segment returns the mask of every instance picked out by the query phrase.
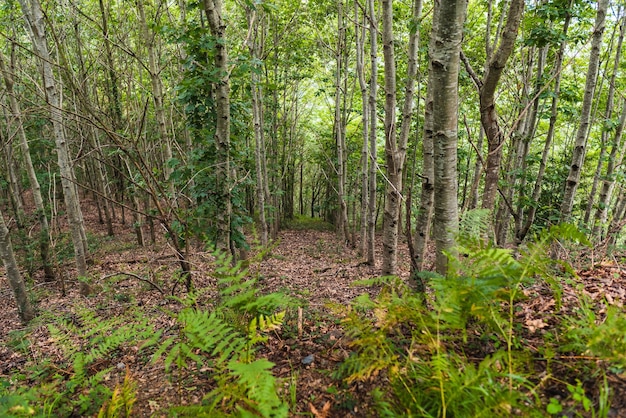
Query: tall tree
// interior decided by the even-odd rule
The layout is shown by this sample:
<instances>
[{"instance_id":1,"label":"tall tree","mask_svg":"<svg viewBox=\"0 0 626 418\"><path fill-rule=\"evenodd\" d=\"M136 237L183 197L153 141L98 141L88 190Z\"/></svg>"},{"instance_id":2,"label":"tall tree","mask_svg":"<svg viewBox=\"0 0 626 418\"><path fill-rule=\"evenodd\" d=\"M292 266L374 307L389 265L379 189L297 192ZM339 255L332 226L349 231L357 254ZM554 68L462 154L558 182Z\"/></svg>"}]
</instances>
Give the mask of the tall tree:
<instances>
[{"instance_id":1,"label":"tall tree","mask_svg":"<svg viewBox=\"0 0 626 418\"><path fill-rule=\"evenodd\" d=\"M433 103L434 178L434 233L437 251L436 260L436 270L443 275L448 271L448 259L444 252L452 249L455 244L455 235L458 230L457 165L458 123L458 83L460 56L464 23L466 18L467 0L440 0L439 10L436 14L437 22L433 26L429 51L430 65L432 69L432 90L434 94Z\"/></svg>"},{"instance_id":2,"label":"tall tree","mask_svg":"<svg viewBox=\"0 0 626 418\"><path fill-rule=\"evenodd\" d=\"M219 207L217 217L217 228L216 247L224 252L230 249L232 205L231 197L230 126L231 122L230 103L230 71L228 67L228 54L226 36L226 26L223 20L223 7L222 0L204 0L204 8L211 33L216 39L214 61L215 68L218 72L218 80L215 84L216 111L215 143L218 162L215 171L217 180L219 200Z\"/></svg>"},{"instance_id":3,"label":"tall tree","mask_svg":"<svg viewBox=\"0 0 626 418\"><path fill-rule=\"evenodd\" d=\"M560 221L567 222L571 218L575 195L580 181L581 171L586 154L586 148L591 122L592 105L594 97L597 80L601 45L605 26L606 14L609 0L598 0L597 12L593 31L591 47L585 85L585 89L581 109L580 120L577 131L568 176L565 182L564 194L560 209Z\"/></svg>"},{"instance_id":4,"label":"tall tree","mask_svg":"<svg viewBox=\"0 0 626 418\"><path fill-rule=\"evenodd\" d=\"M378 121L377 106L378 84L378 25L375 4L375 0L368 0L368 8L370 24L370 71L369 94L368 106L370 114L369 119L370 126L369 131L369 142L370 146L369 153L369 189L367 229L367 256L368 264L373 266L375 262L375 244L376 212L377 192L376 194L377 178L377 125Z\"/></svg>"},{"instance_id":5,"label":"tall tree","mask_svg":"<svg viewBox=\"0 0 626 418\"><path fill-rule=\"evenodd\" d=\"M0 51L0 72L3 76L9 100L10 109L12 114L11 122L12 130L17 134L24 161L24 165L31 188L37 217L40 227L40 254L42 259L44 274L46 280L53 280L55 276L50 257L50 230L47 216L40 185L32 159L30 149L23 124L21 108L14 89L14 75L16 67L16 57L14 44L11 45L11 57L9 67L7 67L3 54Z\"/></svg>"},{"instance_id":6,"label":"tall tree","mask_svg":"<svg viewBox=\"0 0 626 418\"><path fill-rule=\"evenodd\" d=\"M21 5L31 39L36 53L39 58L43 75L44 88L54 132L58 165L60 170L65 205L67 211L76 261L78 277L87 277L87 260L88 250L84 238L85 234L83 221L77 189L74 171L63 124L63 113L60 93L54 75L52 61L47 47L43 13L39 0L20 0ZM90 286L82 279L79 286L82 294L90 293Z\"/></svg>"},{"instance_id":7,"label":"tall tree","mask_svg":"<svg viewBox=\"0 0 626 418\"><path fill-rule=\"evenodd\" d=\"M487 137L488 147L488 154L486 159L485 178L485 184L482 203L483 208L492 209L494 206L498 183L503 150L503 143L506 138L499 124L496 106L495 93L507 62L514 48L519 26L523 12L524 6L524 0L511 0L508 10L506 24L503 30L499 45L488 64L485 74L479 87L481 122Z\"/></svg>"},{"instance_id":8,"label":"tall tree","mask_svg":"<svg viewBox=\"0 0 626 418\"><path fill-rule=\"evenodd\" d=\"M262 70L258 64L262 57L262 34L258 32L263 30L264 11L258 7L248 7L247 11L248 27L249 32L248 37L248 49L253 62L250 81L253 131L255 140L255 153L256 191L259 218L259 222L261 226L261 245L267 245L269 233L268 224L265 213L266 209L266 204L267 176L265 156L265 143L263 111L263 91L261 87L259 72Z\"/></svg>"},{"instance_id":9,"label":"tall tree","mask_svg":"<svg viewBox=\"0 0 626 418\"><path fill-rule=\"evenodd\" d=\"M348 215L345 190L346 186L346 146L343 106L343 98L346 93L343 87L344 68L346 63L344 61L344 50L346 46L346 28L344 24L344 5L342 0L337 3L337 27L338 33L335 54L336 63L335 82L335 111L334 126L337 155L337 164L336 168L337 176L337 197L338 201L337 228L340 235L345 242L349 240L348 227Z\"/></svg>"},{"instance_id":10,"label":"tall tree","mask_svg":"<svg viewBox=\"0 0 626 418\"><path fill-rule=\"evenodd\" d=\"M396 68L394 46L393 23L393 9L391 0L382 0L382 33L384 64L384 93L385 97L384 110L385 158L387 164L385 188L386 192L383 225L383 258L382 273L386 275L395 274L397 266L397 246L399 223L399 212L401 207L402 191L402 168L406 149L402 149L397 142L396 121Z\"/></svg>"}]
</instances>

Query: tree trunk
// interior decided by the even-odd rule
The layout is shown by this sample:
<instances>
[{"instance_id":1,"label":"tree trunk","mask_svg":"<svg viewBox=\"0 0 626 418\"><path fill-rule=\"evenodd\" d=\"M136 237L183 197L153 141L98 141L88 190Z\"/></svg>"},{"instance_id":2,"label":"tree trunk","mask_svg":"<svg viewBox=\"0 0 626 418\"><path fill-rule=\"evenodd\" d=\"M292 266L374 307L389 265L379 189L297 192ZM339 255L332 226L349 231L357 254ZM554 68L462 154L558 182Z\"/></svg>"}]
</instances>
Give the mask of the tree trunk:
<instances>
[{"instance_id":1,"label":"tree trunk","mask_svg":"<svg viewBox=\"0 0 626 418\"><path fill-rule=\"evenodd\" d=\"M393 10L391 0L382 0L382 34L384 65L384 87L385 93L384 114L385 158L387 166L387 177L385 185L386 195L383 219L383 248L382 275L394 275L397 268L397 261L398 219L402 196L402 178L401 174L404 156L398 146L396 135L396 70L393 40Z\"/></svg>"},{"instance_id":2,"label":"tree trunk","mask_svg":"<svg viewBox=\"0 0 626 418\"><path fill-rule=\"evenodd\" d=\"M259 215L259 222L261 226L261 245L265 246L268 242L269 230L265 212L266 193L267 173L264 169L266 165L265 158L265 144L263 120L263 95L258 72L260 68L253 68L251 71L251 90L253 126L255 141L255 165L257 182L256 185L256 192ZM260 21L263 17L260 10L247 9L249 30L253 32L248 42L249 51L254 63L260 60L262 54L261 49L262 47L258 32L261 25Z\"/></svg>"},{"instance_id":3,"label":"tree trunk","mask_svg":"<svg viewBox=\"0 0 626 418\"><path fill-rule=\"evenodd\" d=\"M598 0L598 7L592 40L591 49L584 93L581 111L580 121L575 141L569 173L566 181L564 195L560 210L560 218L561 222L566 222L570 221L572 213L576 191L579 184L582 166L586 155L586 147L590 125L590 119L598 72L600 56L600 49L605 26L605 20L609 0Z\"/></svg>"},{"instance_id":4,"label":"tree trunk","mask_svg":"<svg viewBox=\"0 0 626 418\"><path fill-rule=\"evenodd\" d=\"M495 93L505 66L514 48L518 30L524 7L524 0L511 0L508 11L506 24L498 48L490 60L480 88L480 106L481 120L488 142L488 152L486 160L485 179L482 208L490 209L494 207L498 184L503 147L505 137L499 125L495 99Z\"/></svg>"},{"instance_id":5,"label":"tree trunk","mask_svg":"<svg viewBox=\"0 0 626 418\"><path fill-rule=\"evenodd\" d=\"M437 93L433 99L434 180L434 231L437 251L436 260L436 269L441 274L448 274L448 259L444 252L452 250L455 245L455 236L458 230L457 173L458 113L458 82L460 53L467 7L467 0L441 0L436 24L432 33L429 52L432 71L432 91Z\"/></svg>"},{"instance_id":6,"label":"tree trunk","mask_svg":"<svg viewBox=\"0 0 626 418\"><path fill-rule=\"evenodd\" d=\"M620 64L621 58L621 52L624 36L624 30L626 27L623 16L622 21L615 51L615 56L611 75L609 81L609 88L607 96L604 117L605 121L610 121L613 116L614 102L616 86L616 79ZM596 195L599 185L602 180L602 171L606 158L610 132L608 129L603 129L601 136L601 147L591 192L587 204L584 220L584 224L588 225ZM594 223L593 228L594 236L598 236L599 230ZM617 149L615 140L620 138L613 136L612 149ZM610 166L614 162L609 158L607 169L607 176ZM601 205L608 202L599 202L598 209L600 209ZM612 150L611 156L613 159L616 157ZM594 218L599 221L602 215ZM598 199L602 200L604 196L600 195Z\"/></svg>"},{"instance_id":7,"label":"tree trunk","mask_svg":"<svg viewBox=\"0 0 626 418\"><path fill-rule=\"evenodd\" d=\"M603 180L598 203L594 218L593 235L596 239L600 239L608 217L608 209L616 182L615 173L616 168L621 166L626 150L623 145L622 138L626 123L626 99L623 100L622 107L622 111L618 126L613 136L611 152L608 160L606 172Z\"/></svg>"},{"instance_id":8,"label":"tree trunk","mask_svg":"<svg viewBox=\"0 0 626 418\"><path fill-rule=\"evenodd\" d=\"M145 10L143 0L138 0L137 5L139 13L142 34L148 54L148 70L150 77L155 114L158 128L160 142L163 147L163 155L164 179L167 185L167 189L174 206L176 206L176 198L174 185L170 178L174 168L170 167L170 161L173 157L172 146L172 141L167 129L167 122L164 101L163 85L160 74L161 70L158 65L157 50L155 44L155 34L150 31L147 23Z\"/></svg>"},{"instance_id":9,"label":"tree trunk","mask_svg":"<svg viewBox=\"0 0 626 418\"><path fill-rule=\"evenodd\" d=\"M24 0L20 0L24 16L27 22L34 48L40 59L42 68L45 92L48 104L55 137L58 164L60 169L61 181L76 259L77 270L78 276L84 278L87 274L87 260L88 252L85 241L84 226L75 181L74 172L64 131L61 99L52 70L52 64L46 43L43 14L39 0L30 0L30 5ZM81 279L80 284L81 294L85 295L90 293L89 285Z\"/></svg>"},{"instance_id":10,"label":"tree trunk","mask_svg":"<svg viewBox=\"0 0 626 418\"><path fill-rule=\"evenodd\" d=\"M2 212L0 210L0 256L5 267L8 280L16 301L18 309L18 314L22 322L28 322L34 318L34 310L30 302L23 279L19 271L14 255L8 229L5 223Z\"/></svg>"},{"instance_id":11,"label":"tree trunk","mask_svg":"<svg viewBox=\"0 0 626 418\"><path fill-rule=\"evenodd\" d=\"M14 44L12 45L10 67L7 71L4 58L0 51L0 72L2 73L9 98L9 103L16 132L18 136L24 162L24 166L29 180L33 196L37 218L41 229L40 234L40 250L45 278L48 282L54 280L55 276L49 252L50 246L50 230L40 186L32 160L29 146L22 121L21 109L13 88L14 84L13 75L16 69Z\"/></svg>"},{"instance_id":12,"label":"tree trunk","mask_svg":"<svg viewBox=\"0 0 626 418\"><path fill-rule=\"evenodd\" d=\"M228 55L225 35L226 27L222 18L222 0L204 0L204 8L211 33L218 41L215 46L216 50L214 60L215 67L219 73L219 81L215 83L216 97L216 121L215 139L217 158L217 165L215 170L217 181L217 190L220 200L216 218L217 228L216 247L223 251L229 251L230 246L232 206L231 199L230 134L230 75L228 65Z\"/></svg>"},{"instance_id":13,"label":"tree trunk","mask_svg":"<svg viewBox=\"0 0 626 418\"><path fill-rule=\"evenodd\" d=\"M368 167L369 125L368 88L365 76L364 62L365 50L366 26L367 17L364 11L361 24L359 21L359 7L356 1L354 7L355 12L354 16L355 26L356 50L356 71L362 98L362 128L363 136L361 154L361 204L360 211L361 215L360 224L360 236L359 251L361 256L365 257L367 252L367 220L369 173Z\"/></svg>"},{"instance_id":14,"label":"tree trunk","mask_svg":"<svg viewBox=\"0 0 626 418\"><path fill-rule=\"evenodd\" d=\"M546 169L549 154L556 129L556 124L558 113L558 100L560 93L560 87L562 66L567 42L563 41L560 46L555 58L554 71L555 82L552 95L550 119L541 159L530 202L532 202L526 214L523 225L520 229L516 231L516 245L521 244L527 235L534 222L538 204L541 194L543 179ZM571 18L571 13L566 13L563 28L563 39L567 39L567 34Z\"/></svg>"},{"instance_id":15,"label":"tree trunk","mask_svg":"<svg viewBox=\"0 0 626 418\"><path fill-rule=\"evenodd\" d=\"M337 14L337 21L338 35L335 55L336 61L335 86L335 111L334 126L336 143L337 159L337 195L338 205L337 222L336 227L343 241L347 242L349 238L348 231L348 224L347 205L345 199L345 192L346 180L345 176L346 170L344 165L345 161L346 145L344 134L342 106L342 73L344 65L343 58L345 43L345 35L346 29L343 22L343 1L340 0L337 4L338 9Z\"/></svg>"},{"instance_id":16,"label":"tree trunk","mask_svg":"<svg viewBox=\"0 0 626 418\"><path fill-rule=\"evenodd\" d=\"M370 266L374 266L375 262L375 234L377 214L376 215L377 192L377 123L378 119L377 110L378 78L378 34L375 4L375 0L368 0L368 7L370 18L370 65L371 69L368 104L370 114L369 121L370 125L369 132L369 158L370 162L369 166L368 205L367 250L367 261Z\"/></svg>"}]
</instances>

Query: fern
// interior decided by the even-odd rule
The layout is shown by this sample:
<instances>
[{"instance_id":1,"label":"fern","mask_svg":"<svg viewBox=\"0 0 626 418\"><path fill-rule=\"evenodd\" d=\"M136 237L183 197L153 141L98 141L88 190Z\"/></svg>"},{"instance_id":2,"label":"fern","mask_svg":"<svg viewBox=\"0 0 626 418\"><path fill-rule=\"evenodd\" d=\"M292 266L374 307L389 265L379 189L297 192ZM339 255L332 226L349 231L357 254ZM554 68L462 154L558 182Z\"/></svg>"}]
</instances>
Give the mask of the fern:
<instances>
[{"instance_id":1,"label":"fern","mask_svg":"<svg viewBox=\"0 0 626 418\"><path fill-rule=\"evenodd\" d=\"M514 351L520 346L516 323L515 304L522 295L523 287L540 279L551 285L557 298L562 290L555 265L548 256L550 247L556 239L569 239L585 245L584 235L571 226L565 225L546 230L517 254L505 249L494 248L485 238L489 224L488 212L472 212L465 215L458 238L459 248L448 255L453 266L452 275L445 277L432 273L422 274L433 291L428 293L428 308L424 305L422 295L414 293L397 278L378 278L357 282L358 285L383 286L375 300L366 294L359 296L344 312L344 323L353 353L340 366L338 376L349 382L365 380L382 373L391 382L387 392L375 391L374 402L381 416L509 416L534 410L540 401L531 395L535 389L516 369L528 359L527 353ZM605 326L577 337L585 351L600 353L620 364L625 357L619 355L626 345L617 330L626 326L623 316L609 315ZM480 361L469 360L464 354L469 329L472 334L488 334L503 346ZM608 346L601 338L602 333L611 335L615 332L614 345ZM587 320L596 320L589 314Z\"/></svg>"},{"instance_id":2,"label":"fern","mask_svg":"<svg viewBox=\"0 0 626 418\"><path fill-rule=\"evenodd\" d=\"M219 294L218 303L210 313L196 307L196 295L190 294L188 298L180 301L187 306L174 316L180 326L178 335L170 337L163 341L153 356L153 362L165 356L164 364L167 371L172 371L174 364L178 369L189 368L191 362L210 370L217 387L206 395L204 404L177 408L172 412L192 416L241 416L286 417L288 412L288 405L278 397L276 380L271 371L273 364L265 359L255 359L256 345L266 342L268 333L280 329L286 315L284 308L294 303L291 299L280 293L259 295L256 278L248 276L248 272L241 262L232 266L230 257L217 254L214 275L218 278Z\"/></svg>"}]
</instances>

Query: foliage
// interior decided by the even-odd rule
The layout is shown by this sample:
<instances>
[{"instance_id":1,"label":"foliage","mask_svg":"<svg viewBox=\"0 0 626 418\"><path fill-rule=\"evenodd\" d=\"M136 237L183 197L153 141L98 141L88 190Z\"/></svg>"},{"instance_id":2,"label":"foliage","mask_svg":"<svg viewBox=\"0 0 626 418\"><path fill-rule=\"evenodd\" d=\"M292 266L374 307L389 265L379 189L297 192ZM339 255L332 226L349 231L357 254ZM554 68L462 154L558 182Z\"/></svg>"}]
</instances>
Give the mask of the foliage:
<instances>
[{"instance_id":1,"label":"foliage","mask_svg":"<svg viewBox=\"0 0 626 418\"><path fill-rule=\"evenodd\" d=\"M247 277L247 270L239 263L232 267L230 257L216 254L216 274L220 288L220 303L209 312L197 306L197 295L192 294L182 301L186 307L180 312L173 315L180 326L178 335L170 337L161 343L153 358L155 362L164 356L165 369L171 371L173 365L179 370L195 366L204 370L211 370L210 377L215 380L216 387L206 395L202 406L178 407L173 411L184 416L251 416L274 417L287 416L288 406L277 393L277 382L271 371L273 364L265 359L255 359L255 346L267 340L267 334L280 328L286 312L280 309L289 305L290 301L286 296L278 293L259 295L256 286L256 279Z\"/></svg>"},{"instance_id":2,"label":"foliage","mask_svg":"<svg viewBox=\"0 0 626 418\"><path fill-rule=\"evenodd\" d=\"M539 388L529 379L533 371L529 349L524 347L522 329L516 318L516 302L523 297L522 289L540 280L549 284L558 299L561 290L556 267L547 255L551 244L557 239L586 242L584 235L571 225L556 226L544 232L515 256L511 251L492 247L484 238L487 213L475 212L464 219L457 242L459 256L450 258L456 267L449 277L427 275L432 292L426 301L396 277L390 277L358 282L367 285L379 284L383 286L375 300L365 294L356 299L345 312L344 324L354 353L342 364L337 376L349 382L369 380L380 375L390 382L390 388L379 388L372 394L380 416L490 416L532 415L547 408L535 394ZM599 336L608 330L588 322L583 328L589 335L585 349L593 349L604 358L617 357L623 342L619 337L614 347L601 346ZM574 385L570 395L586 412L594 408L583 390ZM624 323L614 320L606 325L616 333ZM494 342L485 347L484 341Z\"/></svg>"},{"instance_id":3,"label":"foliage","mask_svg":"<svg viewBox=\"0 0 626 418\"><path fill-rule=\"evenodd\" d=\"M73 313L52 321L48 326L50 341L61 351L66 362L58 365L45 359L31 366L33 370L33 376L40 384L36 387L27 389L18 382L3 382L3 389L10 386L14 393L0 401L0 411L10 416L18 416L26 410L31 415L42 414L46 416L93 415L97 414L99 409L107 417L113 417L122 405L128 413L132 405L132 385L129 375L122 387L112 392L104 383L115 367L102 367L103 364L111 364L118 351L144 340L149 340L158 336L145 317L138 311L129 313L126 317L103 318L90 310L79 306ZM101 406L106 398L110 398L109 406Z\"/></svg>"}]
</instances>

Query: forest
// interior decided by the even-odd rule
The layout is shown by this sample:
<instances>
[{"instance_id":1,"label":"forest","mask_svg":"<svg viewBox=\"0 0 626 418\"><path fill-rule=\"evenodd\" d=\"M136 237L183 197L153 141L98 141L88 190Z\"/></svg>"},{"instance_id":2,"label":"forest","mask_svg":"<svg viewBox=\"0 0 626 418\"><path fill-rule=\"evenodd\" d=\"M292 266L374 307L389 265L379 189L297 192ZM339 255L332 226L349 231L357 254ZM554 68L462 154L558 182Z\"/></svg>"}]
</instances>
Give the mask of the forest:
<instances>
[{"instance_id":1,"label":"forest","mask_svg":"<svg viewBox=\"0 0 626 418\"><path fill-rule=\"evenodd\" d=\"M605 417L626 417L626 244L622 232L626 219L626 140L626 60L622 59L626 22L626 2L601 0L4 0L0 5L0 273L0 416L14 417Z\"/></svg>"}]
</instances>

